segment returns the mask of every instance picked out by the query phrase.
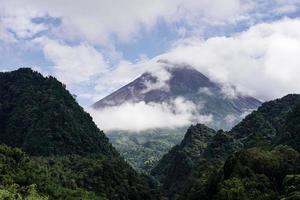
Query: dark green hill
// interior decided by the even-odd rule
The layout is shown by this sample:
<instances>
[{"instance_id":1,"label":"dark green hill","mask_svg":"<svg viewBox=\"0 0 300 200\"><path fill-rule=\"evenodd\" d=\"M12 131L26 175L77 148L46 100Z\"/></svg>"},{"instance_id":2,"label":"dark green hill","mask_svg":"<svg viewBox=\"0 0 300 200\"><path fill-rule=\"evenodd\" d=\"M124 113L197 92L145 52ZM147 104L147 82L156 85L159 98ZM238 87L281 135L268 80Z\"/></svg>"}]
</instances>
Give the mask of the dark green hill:
<instances>
[{"instance_id":1,"label":"dark green hill","mask_svg":"<svg viewBox=\"0 0 300 200\"><path fill-rule=\"evenodd\" d=\"M117 155L117 153L109 142L107 137L97 128L92 119L77 103L71 94L66 90L64 85L52 77L45 78L42 75L27 68L22 68L16 71L5 73L0 73L0 142L13 147L18 147L32 155L73 154L101 153L107 155Z\"/></svg>"},{"instance_id":2,"label":"dark green hill","mask_svg":"<svg viewBox=\"0 0 300 200\"><path fill-rule=\"evenodd\" d=\"M235 138L239 139L244 143L245 147L250 147L260 145L265 146L268 144L274 143L278 136L284 131L287 122L292 120L287 118L292 111L300 102L300 95L295 94L291 94L279 99L264 103L258 109L258 110L253 112L249 115L241 122L233 128L230 132Z\"/></svg>"},{"instance_id":3,"label":"dark green hill","mask_svg":"<svg viewBox=\"0 0 300 200\"><path fill-rule=\"evenodd\" d=\"M158 164L152 171L151 173L163 183L166 181L174 182L170 179L178 180L185 177L190 171L194 165L198 163L204 150L207 146L208 141L215 135L215 131L201 124L196 124L198 125L192 126L188 129L186 134L182 142L174 147L165 155L163 157Z\"/></svg>"},{"instance_id":4,"label":"dark green hill","mask_svg":"<svg viewBox=\"0 0 300 200\"><path fill-rule=\"evenodd\" d=\"M159 199L156 190L151 190L149 178L140 176L123 160L109 142L107 137L97 127L92 120L91 116L82 109L70 93L66 90L64 85L52 77L45 78L41 74L25 68L12 72L0 73L0 143L5 144L0 146L0 199L51 199L55 200L62 199L71 199L86 200L101 199L120 200Z\"/></svg>"},{"instance_id":5,"label":"dark green hill","mask_svg":"<svg viewBox=\"0 0 300 200\"><path fill-rule=\"evenodd\" d=\"M156 192L149 189L147 179L138 176L126 163L114 158L108 159L101 155L92 155L88 156L72 155L44 157L31 157L27 155L19 149L0 145L0 168L1 172L0 179L0 199L17 199L16 195L20 196L24 199L29 196L33 196L33 200L39 200L43 198L56 200L60 199L79 200L117 200L122 199L126 200L137 199L158 199Z\"/></svg>"},{"instance_id":6,"label":"dark green hill","mask_svg":"<svg viewBox=\"0 0 300 200\"><path fill-rule=\"evenodd\" d=\"M289 160L289 154L299 154L290 147L274 147L281 144L289 145L299 151L300 143L300 95L291 94L276 100L264 103L258 110L253 112L249 115L229 132L219 131L217 133L202 125L193 126L188 130L184 139L180 145L176 146L160 160L158 165L152 171L152 175L158 178L161 182L164 193L172 199L248 199L277 199L284 194L282 187L290 187L284 186L282 182L287 182L286 177L287 174L296 175L299 171L290 171L288 167L295 169L299 166L299 162ZM233 177L233 179L227 181L228 164L231 158L234 153L241 151L242 156L250 147L254 147L247 156L243 156L243 162L247 163L251 161L251 166L246 165L240 173L239 178ZM256 176L255 173L269 173L275 173L267 177ZM241 195L242 191L249 192L244 196L235 196L236 192ZM255 171L255 167L259 167L265 171ZM297 181L299 177L293 177L290 182ZM239 167L242 161L237 161L236 165ZM225 160L227 164L223 167ZM265 192L267 196L261 195ZM254 178L250 180L248 176ZM262 181L261 186L258 184ZM296 189L299 193L300 189Z\"/></svg>"},{"instance_id":7,"label":"dark green hill","mask_svg":"<svg viewBox=\"0 0 300 200\"><path fill-rule=\"evenodd\" d=\"M280 138L278 143L281 143L286 144L291 146L299 152L300 152L300 105L299 103L288 116L284 127L284 131L281 132Z\"/></svg>"},{"instance_id":8,"label":"dark green hill","mask_svg":"<svg viewBox=\"0 0 300 200\"><path fill-rule=\"evenodd\" d=\"M209 167L208 164L217 163L226 159L231 154L241 149L243 145L237 140L223 131L216 132L202 124L198 124L189 128L181 144L174 147L161 159L159 163L150 173L161 182L163 190L167 196L175 199L177 194L182 194L184 191L185 185L190 177L191 177L194 171L199 166L205 166Z\"/></svg>"},{"instance_id":9,"label":"dark green hill","mask_svg":"<svg viewBox=\"0 0 300 200\"><path fill-rule=\"evenodd\" d=\"M265 150L255 147L242 150L234 154L227 159L224 165L213 170L212 166L206 168L194 174L193 178L186 182L186 189L179 199L190 200L202 199L223 200L275 200L279 199L284 200L298 200L300 197L300 184L299 179L300 167L300 154L290 147L279 145L270 150Z\"/></svg>"}]
</instances>

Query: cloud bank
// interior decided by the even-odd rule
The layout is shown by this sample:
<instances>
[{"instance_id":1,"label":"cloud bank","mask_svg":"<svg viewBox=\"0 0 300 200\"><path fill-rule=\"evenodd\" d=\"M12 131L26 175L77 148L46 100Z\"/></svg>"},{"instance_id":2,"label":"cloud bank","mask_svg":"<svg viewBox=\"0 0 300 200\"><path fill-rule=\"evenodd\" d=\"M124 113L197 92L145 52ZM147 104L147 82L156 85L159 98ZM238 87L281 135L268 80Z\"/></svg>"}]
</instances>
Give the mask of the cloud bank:
<instances>
[{"instance_id":1,"label":"cloud bank","mask_svg":"<svg viewBox=\"0 0 300 200\"><path fill-rule=\"evenodd\" d=\"M97 110L90 108L86 110L92 115L94 120L99 127L107 131L110 130L125 130L138 132L144 130L158 128L173 128L186 126L196 122L203 123L208 123L212 121L212 115L202 115L198 113L195 113L196 105L189 101L188 101L181 97L178 97L170 103L150 103L146 104L145 102L131 103L126 103L119 106L107 107L103 109Z\"/></svg>"},{"instance_id":2,"label":"cloud bank","mask_svg":"<svg viewBox=\"0 0 300 200\"><path fill-rule=\"evenodd\" d=\"M220 22L227 21L231 18L235 19L243 8L239 0L220 0L216 1L200 0L196 1L190 0L154 0L150 1L128 0L115 0L111 1L103 0L77 0L76 2L68 0L54 0L50 1L30 0L25 1L13 0L8 1L0 0L0 7L3 18L1 20L2 24L9 29L15 32L18 38L29 38L40 32L47 30L52 32L52 34L68 40L79 38L93 43L104 44L109 42L115 38L121 41L127 41L133 37L139 37L138 32L143 29L150 31L161 17L166 23L176 23L180 22L189 23L195 23L201 19L202 23L206 20ZM47 17L56 18L61 22L57 27L44 23L34 23L31 19Z\"/></svg>"}]
</instances>

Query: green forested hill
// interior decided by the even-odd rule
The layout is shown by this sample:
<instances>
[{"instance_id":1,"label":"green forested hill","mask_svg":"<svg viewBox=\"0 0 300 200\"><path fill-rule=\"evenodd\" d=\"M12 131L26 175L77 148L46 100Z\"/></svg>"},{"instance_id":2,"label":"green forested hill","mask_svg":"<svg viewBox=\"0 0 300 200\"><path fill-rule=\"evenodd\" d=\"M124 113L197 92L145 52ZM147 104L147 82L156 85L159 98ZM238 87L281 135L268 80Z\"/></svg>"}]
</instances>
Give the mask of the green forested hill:
<instances>
[{"instance_id":1,"label":"green forested hill","mask_svg":"<svg viewBox=\"0 0 300 200\"><path fill-rule=\"evenodd\" d=\"M221 130L217 132L212 131L208 132L210 129L202 125L193 126L188 130L184 139L180 145L176 146L160 160L159 164L152 170L152 175L158 178L161 182L164 193L171 199L226 199L230 200L269 199L300 199L299 175L300 161L299 155L300 133L300 95L288 95L283 98L268 102L263 104L260 108L249 115L229 132L225 132ZM203 135L210 135L204 138Z\"/></svg>"},{"instance_id":2,"label":"green forested hill","mask_svg":"<svg viewBox=\"0 0 300 200\"><path fill-rule=\"evenodd\" d=\"M138 175L119 155L109 142L107 137L96 126L89 115L79 106L74 98L59 81L52 77L44 77L40 74L29 69L24 68L12 72L0 73L0 145L0 181L0 199L79 199L108 199L112 200L143 199L158 199L157 192L149 187L149 178Z\"/></svg>"},{"instance_id":3,"label":"green forested hill","mask_svg":"<svg viewBox=\"0 0 300 200\"><path fill-rule=\"evenodd\" d=\"M264 146L275 142L274 140L278 139L277 135L278 136L283 133L286 125L290 123L291 119L287 119L295 107L300 104L300 95L291 94L279 99L264 103L257 110L248 115L244 120L234 127L230 132L234 137L242 141L246 147L256 146L260 144Z\"/></svg>"},{"instance_id":4,"label":"green forested hill","mask_svg":"<svg viewBox=\"0 0 300 200\"><path fill-rule=\"evenodd\" d=\"M166 195L174 199L178 198L177 195L183 195L184 193L185 185L189 182L189 178L193 176L196 168L202 173L206 173L207 170L213 169L221 164L225 158L242 148L242 144L224 131L220 131L216 132L202 124L198 124L195 126L191 126L188 130L181 144L174 147L161 159L159 163L150 173L161 182L162 188Z\"/></svg>"},{"instance_id":5,"label":"green forested hill","mask_svg":"<svg viewBox=\"0 0 300 200\"><path fill-rule=\"evenodd\" d=\"M185 179L187 175L195 165L199 164L200 159L203 152L207 146L208 141L212 138L215 133L215 131L201 124L196 124L198 125L192 126L188 129L186 134L182 142L174 147L165 155L163 157L155 168L150 172L162 183L163 183L165 188L171 188L173 184L177 184L177 182L181 182L181 179Z\"/></svg>"},{"instance_id":6,"label":"green forested hill","mask_svg":"<svg viewBox=\"0 0 300 200\"><path fill-rule=\"evenodd\" d=\"M16 71L5 73L0 73L0 142L11 146L20 148L32 155L39 155L64 154L75 153L79 154L92 153L101 153L107 155L116 155L117 153L108 141L107 137L99 130L93 122L91 117L79 106L71 94L65 89L64 85L52 77L45 78L42 75L27 68L22 68Z\"/></svg>"},{"instance_id":7,"label":"green forested hill","mask_svg":"<svg viewBox=\"0 0 300 200\"><path fill-rule=\"evenodd\" d=\"M51 199L55 200L60 199L94 200L111 199L157 199L156 192L149 189L147 179L140 177L124 162L117 158L107 158L101 154L88 156L72 155L41 157L32 157L27 155L19 149L0 145L0 168L1 172L0 179L0 199L5 199L4 197L8 196L8 199L15 199L14 196L18 195L21 199L25 199L29 196L36 195L36 199Z\"/></svg>"},{"instance_id":8,"label":"green forested hill","mask_svg":"<svg viewBox=\"0 0 300 200\"><path fill-rule=\"evenodd\" d=\"M205 169L200 167L196 170L191 178L185 184L185 189L179 199L197 199L232 200L275 200L279 199L284 200L298 200L300 197L300 186L299 181L300 167L300 154L289 146L283 146L276 146L269 150L264 150L258 147L254 147L242 150L230 156L226 161L224 165L211 165Z\"/></svg>"},{"instance_id":9,"label":"green forested hill","mask_svg":"<svg viewBox=\"0 0 300 200\"><path fill-rule=\"evenodd\" d=\"M291 146L299 152L300 152L300 104L294 108L292 112L290 112L287 118L286 124L285 124L282 132L280 135L280 137L278 143L281 143L286 144Z\"/></svg>"}]
</instances>

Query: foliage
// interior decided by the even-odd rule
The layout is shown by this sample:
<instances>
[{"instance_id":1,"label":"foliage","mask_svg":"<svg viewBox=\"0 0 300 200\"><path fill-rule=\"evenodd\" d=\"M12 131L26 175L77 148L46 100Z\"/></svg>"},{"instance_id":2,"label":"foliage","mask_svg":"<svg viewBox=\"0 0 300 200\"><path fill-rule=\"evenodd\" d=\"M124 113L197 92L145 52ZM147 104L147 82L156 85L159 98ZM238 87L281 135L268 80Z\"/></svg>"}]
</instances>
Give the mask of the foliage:
<instances>
[{"instance_id":1,"label":"foliage","mask_svg":"<svg viewBox=\"0 0 300 200\"><path fill-rule=\"evenodd\" d=\"M297 175L288 175L284 178L283 183L283 195L281 199L283 200L287 200L300 199L300 176L299 174Z\"/></svg>"},{"instance_id":2,"label":"foliage","mask_svg":"<svg viewBox=\"0 0 300 200\"><path fill-rule=\"evenodd\" d=\"M284 132L284 127L286 126L286 122L289 121L288 117L292 111L300 102L300 95L291 94L279 99L264 103L258 109L247 116L244 120L234 127L232 129L230 132L231 135L235 136L235 138L239 139L244 143L245 147L251 147L255 146L268 147L278 140L278 136Z\"/></svg>"},{"instance_id":3,"label":"foliage","mask_svg":"<svg viewBox=\"0 0 300 200\"><path fill-rule=\"evenodd\" d=\"M287 121L286 119L286 124L284 128L285 128L283 132L280 136L280 143L284 143L289 145L296 149L296 150L300 151L300 103L288 116Z\"/></svg>"},{"instance_id":4,"label":"foliage","mask_svg":"<svg viewBox=\"0 0 300 200\"><path fill-rule=\"evenodd\" d=\"M202 174L208 179L209 174L216 173L214 165L218 165L224 161L226 157L238 150L242 147L241 143L234 139L232 136L228 135L223 131L216 132L202 124L198 124L189 128L181 144L174 147L164 156L156 167L152 171L152 175L156 177L163 185L163 189L166 195L175 198L175 195L181 194L182 195L186 193L189 187L193 187L189 179L193 179L195 175L195 170ZM203 176L199 178L201 183L205 182ZM202 183L201 187L205 187Z\"/></svg>"},{"instance_id":5,"label":"foliage","mask_svg":"<svg viewBox=\"0 0 300 200\"><path fill-rule=\"evenodd\" d=\"M163 192L171 199L202 199L206 200L215 199L224 199L228 200L241 199L249 200L256 199L261 200L270 199L298 199L299 193L297 178L300 171L300 162L299 153L295 150L299 150L300 138L299 136L300 132L300 95L288 95L280 99L275 100L263 104L258 110L253 112L249 115L229 132L219 131L208 138L200 137L208 131L201 126L196 126L192 132L193 137L190 136L191 130L187 132L185 137L181 144L176 146L167 154L162 158L156 167L152 170L152 174L160 180L162 184ZM294 147L284 146L279 144L286 144ZM288 179L289 175L294 178Z\"/></svg>"},{"instance_id":6,"label":"foliage","mask_svg":"<svg viewBox=\"0 0 300 200\"><path fill-rule=\"evenodd\" d=\"M0 73L0 142L7 145L0 145L0 191L1 199L56 199L92 199L99 200L108 199L112 200L143 199L159 199L158 194L152 181L147 176L139 176L119 155L109 142L107 137L97 127L92 120L91 116L82 109L70 93L66 90L65 86L52 77L45 78L40 74L29 69L20 69L14 72Z\"/></svg>"},{"instance_id":7,"label":"foliage","mask_svg":"<svg viewBox=\"0 0 300 200\"><path fill-rule=\"evenodd\" d=\"M0 163L1 168L0 185L2 195L18 195L21 197L42 199L48 197L52 199L113 199L157 199L157 195L155 191L149 191L148 180L137 175L124 161L117 159L108 159L104 156L98 155L83 156L77 155L55 156L47 157L30 157L24 153L19 149L15 149L5 146L0 146Z\"/></svg>"},{"instance_id":8,"label":"foliage","mask_svg":"<svg viewBox=\"0 0 300 200\"><path fill-rule=\"evenodd\" d=\"M108 141L108 138L96 126L92 120L91 116L85 112L77 103L71 94L66 90L64 85L51 76L46 78L38 73L26 68L22 68L16 71L4 73L0 73L0 142L15 147L19 147L32 155L74 154L101 153L107 155L117 155L117 153Z\"/></svg>"},{"instance_id":9,"label":"foliage","mask_svg":"<svg viewBox=\"0 0 300 200\"><path fill-rule=\"evenodd\" d=\"M197 124L196 126L192 126L188 129L186 134L181 144L175 146L165 155L163 157L155 168L150 173L160 180L163 184L165 179L168 180L168 176L173 179L179 176L179 171L175 171L178 170L183 170L182 176L186 177L185 173L189 173L194 164L197 162L204 150L207 145L208 140L215 134L215 131L201 124ZM172 172L171 168L174 168L175 172ZM182 167L177 167L178 164ZM185 172L183 169L187 169Z\"/></svg>"},{"instance_id":10,"label":"foliage","mask_svg":"<svg viewBox=\"0 0 300 200\"><path fill-rule=\"evenodd\" d=\"M111 143L132 167L139 172L149 174L150 170L155 166L162 157L165 154L175 145L177 145L183 138L186 127L182 128L174 129L152 129L138 132L138 133L127 131L111 131L107 133Z\"/></svg>"},{"instance_id":11,"label":"foliage","mask_svg":"<svg viewBox=\"0 0 300 200\"><path fill-rule=\"evenodd\" d=\"M277 199L282 192L281 190L283 181L288 174L299 173L296 162L299 162L300 156L298 152L287 146L277 146L272 151L268 151L257 148L253 148L240 151L229 158L224 165L224 181L220 185L220 190L216 196L221 199L262 199L260 200L269 199Z\"/></svg>"}]
</instances>

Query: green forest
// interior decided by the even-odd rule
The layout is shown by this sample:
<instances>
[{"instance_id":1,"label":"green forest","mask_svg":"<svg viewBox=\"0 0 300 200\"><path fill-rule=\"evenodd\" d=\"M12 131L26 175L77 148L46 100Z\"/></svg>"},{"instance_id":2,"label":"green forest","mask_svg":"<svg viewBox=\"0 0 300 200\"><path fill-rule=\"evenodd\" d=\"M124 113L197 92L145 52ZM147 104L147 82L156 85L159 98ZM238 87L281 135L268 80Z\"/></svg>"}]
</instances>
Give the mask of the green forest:
<instances>
[{"instance_id":1,"label":"green forest","mask_svg":"<svg viewBox=\"0 0 300 200\"><path fill-rule=\"evenodd\" d=\"M257 199L261 200L272 199L292 200L296 199L300 199L300 153L299 127L300 123L300 95L288 95L280 99L264 103L258 110L253 112L231 130L227 132L221 130L216 131L200 124L189 128L182 142L165 155L156 167L152 171L152 175L158 179L162 184L162 190L165 195L171 199L202 199L251 200Z\"/></svg>"},{"instance_id":2,"label":"green forest","mask_svg":"<svg viewBox=\"0 0 300 200\"><path fill-rule=\"evenodd\" d=\"M1 195L0 199L127 199L156 199L157 192L152 190L150 186L153 182L149 178L137 174L120 156L112 146L103 132L99 130L92 120L91 116L82 109L71 94L66 90L64 85L52 77L44 77L38 73L26 68L22 68L16 71L8 73L0 73L0 125L1 161L0 165L1 171L0 178Z\"/></svg>"}]
</instances>

